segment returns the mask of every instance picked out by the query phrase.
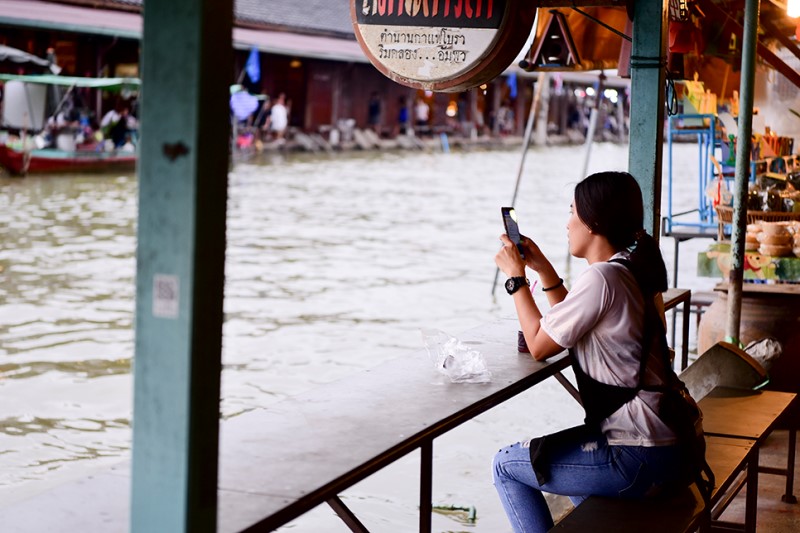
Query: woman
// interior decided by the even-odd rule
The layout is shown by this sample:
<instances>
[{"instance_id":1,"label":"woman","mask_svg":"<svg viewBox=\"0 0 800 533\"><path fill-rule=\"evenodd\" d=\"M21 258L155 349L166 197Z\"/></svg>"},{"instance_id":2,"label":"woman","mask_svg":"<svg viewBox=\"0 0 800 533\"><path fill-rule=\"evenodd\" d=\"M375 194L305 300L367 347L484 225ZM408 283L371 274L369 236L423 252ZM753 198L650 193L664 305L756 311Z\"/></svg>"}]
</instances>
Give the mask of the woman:
<instances>
[{"instance_id":1,"label":"woman","mask_svg":"<svg viewBox=\"0 0 800 533\"><path fill-rule=\"evenodd\" d=\"M275 102L271 107L270 112L270 130L272 131L276 141L283 142L288 124L288 119L289 111L286 102L286 98L284 93L280 93Z\"/></svg>"},{"instance_id":2,"label":"woman","mask_svg":"<svg viewBox=\"0 0 800 533\"><path fill-rule=\"evenodd\" d=\"M641 190L633 177L625 172L603 172L589 176L577 185L567 228L570 254L587 260L590 268L578 278L569 293L553 267L533 241L523 237L524 260L506 235L500 236L504 245L495 257L497 266L510 278L505 287L512 296L530 353L537 360L544 360L569 348L586 415L586 425L500 449L494 460L494 483L515 532L548 531L554 524L542 491L569 496L576 505L590 495L637 498L656 494L668 488L688 485L696 470L689 450L696 439L684 435L697 427L687 413L696 407L671 368L667 352L660 293L667 288L666 269L656 241L644 231ZM527 287L525 266L535 270L552 309L543 317Z\"/></svg>"}]
</instances>

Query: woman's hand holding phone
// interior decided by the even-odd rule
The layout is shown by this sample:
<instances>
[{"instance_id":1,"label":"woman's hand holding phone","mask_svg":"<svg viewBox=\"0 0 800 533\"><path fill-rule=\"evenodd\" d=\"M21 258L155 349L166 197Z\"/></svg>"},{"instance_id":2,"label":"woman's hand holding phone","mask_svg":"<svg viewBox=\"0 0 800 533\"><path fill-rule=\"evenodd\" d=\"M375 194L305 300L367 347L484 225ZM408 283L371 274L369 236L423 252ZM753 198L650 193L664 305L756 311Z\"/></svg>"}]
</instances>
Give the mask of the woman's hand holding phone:
<instances>
[{"instance_id":1,"label":"woman's hand holding phone","mask_svg":"<svg viewBox=\"0 0 800 533\"><path fill-rule=\"evenodd\" d=\"M504 246L497 252L495 259L496 264L500 270L504 272L508 277L525 276L525 268L526 264L514 242L505 233L499 237Z\"/></svg>"},{"instance_id":2,"label":"woman's hand holding phone","mask_svg":"<svg viewBox=\"0 0 800 533\"><path fill-rule=\"evenodd\" d=\"M540 274L547 276L554 273L552 265L544 255L534 241L519 232L516 213L513 207L502 207L501 211L507 235L500 236L504 246L496 257L496 264L505 273L510 276L524 276L525 265ZM511 252L516 250L516 254Z\"/></svg>"},{"instance_id":3,"label":"woman's hand holding phone","mask_svg":"<svg viewBox=\"0 0 800 533\"><path fill-rule=\"evenodd\" d=\"M525 264L534 271L539 272L543 268L550 266L550 263L533 240L521 234L520 245L524 251Z\"/></svg>"},{"instance_id":4,"label":"woman's hand holding phone","mask_svg":"<svg viewBox=\"0 0 800 533\"><path fill-rule=\"evenodd\" d=\"M516 213L514 207L502 207L501 212L506 232L506 234L512 242L516 245L520 254L524 259L524 250L520 244L520 240L521 236L519 230Z\"/></svg>"}]
</instances>

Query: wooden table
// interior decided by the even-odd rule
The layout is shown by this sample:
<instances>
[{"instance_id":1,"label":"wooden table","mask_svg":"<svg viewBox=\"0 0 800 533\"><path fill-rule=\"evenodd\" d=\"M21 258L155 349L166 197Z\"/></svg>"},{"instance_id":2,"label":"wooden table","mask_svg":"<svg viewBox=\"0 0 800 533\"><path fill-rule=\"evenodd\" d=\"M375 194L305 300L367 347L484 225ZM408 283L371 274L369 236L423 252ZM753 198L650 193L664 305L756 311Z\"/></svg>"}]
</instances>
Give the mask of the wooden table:
<instances>
[{"instance_id":1,"label":"wooden table","mask_svg":"<svg viewBox=\"0 0 800 533\"><path fill-rule=\"evenodd\" d=\"M781 416L788 412L790 406L796 398L796 394L776 391L762 391L724 387L716 387L697 403L704 414L704 429L707 435L711 435L756 440L758 447L762 444L771 431L775 428ZM790 427L786 469L767 467L759 467L760 472L786 476L786 491L782 499L788 502L797 501L793 494L794 466L796 448L796 428ZM730 414L736 412L736 417Z\"/></svg>"},{"instance_id":2,"label":"wooden table","mask_svg":"<svg viewBox=\"0 0 800 533\"><path fill-rule=\"evenodd\" d=\"M416 449L421 449L420 496L420 531L431 531L432 439L557 374L570 364L566 352L543 364L517 351L518 320L506 319L458 335L464 343L482 353L493 376L489 384L456 384L435 371L425 351L413 353L262 409L235 417L221 424L218 531L231 532L249 529L268 531L286 523L322 503L329 502L353 531L367 531L343 504L337 494ZM42 494L0 510L2 529L19 533L39 531L123 532L129 529L130 469L125 463L108 471L57 487Z\"/></svg>"},{"instance_id":3,"label":"wooden table","mask_svg":"<svg viewBox=\"0 0 800 533\"><path fill-rule=\"evenodd\" d=\"M456 384L437 372L423 349L275 404L266 409L253 411L222 422L220 430L220 474L218 488L218 531L273 530L323 503L329 503L353 531L367 531L336 495L412 451L421 450L419 531L428 532L431 528L432 443L433 439L547 379L554 376L575 396L575 389L560 372L571 364L566 352L543 364L517 351L518 322L515 317L485 325L459 335L459 339L482 354L493 377L489 384ZM125 532L129 527L130 468L127 462L85 479L62 485L0 511L0 525L17 533L46 531ZM664 297L669 306L688 302L691 291L672 289Z\"/></svg>"},{"instance_id":4,"label":"wooden table","mask_svg":"<svg viewBox=\"0 0 800 533\"><path fill-rule=\"evenodd\" d=\"M707 434L716 435L748 438L762 441L774 429L778 416L787 410L796 395L792 393L772 391L758 391L728 387L716 387L697 403L704 414L704 428ZM732 412L737 412L737 417L728 416Z\"/></svg>"},{"instance_id":5,"label":"wooden table","mask_svg":"<svg viewBox=\"0 0 800 533\"><path fill-rule=\"evenodd\" d=\"M742 526L718 520L727 507L739 491L743 483L747 482L746 495L744 529L745 533L755 533L756 529L758 485L758 446L756 440L740 438L706 435L706 455L707 461L715 475L715 486L712 492L711 502L712 527L728 526L732 530L738 530ZM739 473L746 472L744 477Z\"/></svg>"}]
</instances>

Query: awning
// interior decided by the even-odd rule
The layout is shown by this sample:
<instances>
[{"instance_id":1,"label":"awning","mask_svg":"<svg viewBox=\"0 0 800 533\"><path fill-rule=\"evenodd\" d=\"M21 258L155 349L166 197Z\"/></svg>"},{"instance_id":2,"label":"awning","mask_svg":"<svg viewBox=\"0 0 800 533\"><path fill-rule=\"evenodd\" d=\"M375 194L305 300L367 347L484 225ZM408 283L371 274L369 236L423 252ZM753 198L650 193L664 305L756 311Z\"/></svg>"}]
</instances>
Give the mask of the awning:
<instances>
[{"instance_id":1,"label":"awning","mask_svg":"<svg viewBox=\"0 0 800 533\"><path fill-rule=\"evenodd\" d=\"M113 91L119 91L125 89L138 89L142 82L137 78L94 78L51 75L20 75L0 73L0 80L5 81L20 81L26 83L30 83L46 85L55 85L69 87L77 87L103 89Z\"/></svg>"},{"instance_id":2,"label":"awning","mask_svg":"<svg viewBox=\"0 0 800 533\"><path fill-rule=\"evenodd\" d=\"M0 0L0 25L62 31L137 39L142 39L142 16L136 13L45 2L37 0ZM356 40L352 40L285 32L239 28L234 28L233 34L234 48L246 50L256 46L261 52L300 57L366 63L367 60Z\"/></svg>"}]
</instances>

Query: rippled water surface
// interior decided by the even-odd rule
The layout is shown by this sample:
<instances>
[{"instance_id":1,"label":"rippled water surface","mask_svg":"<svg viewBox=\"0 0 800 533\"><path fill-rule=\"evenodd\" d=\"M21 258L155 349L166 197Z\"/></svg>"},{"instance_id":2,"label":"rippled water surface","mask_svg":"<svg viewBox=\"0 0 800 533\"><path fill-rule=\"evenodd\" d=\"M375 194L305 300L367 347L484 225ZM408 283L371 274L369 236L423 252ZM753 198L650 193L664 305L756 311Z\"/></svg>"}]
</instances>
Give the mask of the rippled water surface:
<instances>
[{"instance_id":1,"label":"rippled water surface","mask_svg":"<svg viewBox=\"0 0 800 533\"><path fill-rule=\"evenodd\" d=\"M237 166L230 176L222 414L228 418L399 356L419 357L421 327L433 327L452 333L513 313L513 306L501 286L492 298L493 260L502 226L498 207L510 203L520 159L519 150L415 154L403 153L270 157ZM0 506L127 457L130 443L137 190L135 175L0 178ZM492 486L488 467L493 453L501 445L580 421L581 411L557 384L546 383L435 441L434 504L476 509L477 523L468 521L469 511L436 514L435 531L504 531L507 527ZM522 231L536 240L561 271L575 277L585 266L568 260L565 227L573 187L584 164L581 147L531 148L516 205ZM418 458L413 454L346 492L343 497L367 525L377 531L407 531L416 527ZM693 255L708 243L697 240L681 245L680 286L707 289L716 281L695 277ZM594 146L589 171L627 168L627 147L606 144ZM288 531L347 531L330 510L319 509L284 528ZM697 191L692 177L678 183L675 211L694 207ZM694 176L696 147L677 146L679 174ZM663 248L671 272L672 240L665 238Z\"/></svg>"}]
</instances>

